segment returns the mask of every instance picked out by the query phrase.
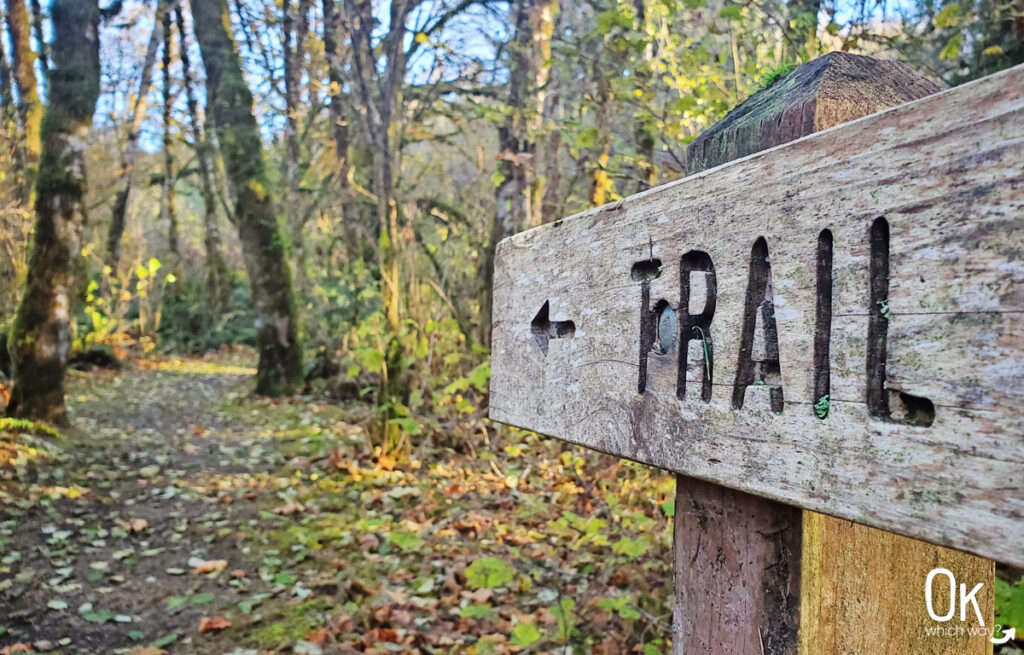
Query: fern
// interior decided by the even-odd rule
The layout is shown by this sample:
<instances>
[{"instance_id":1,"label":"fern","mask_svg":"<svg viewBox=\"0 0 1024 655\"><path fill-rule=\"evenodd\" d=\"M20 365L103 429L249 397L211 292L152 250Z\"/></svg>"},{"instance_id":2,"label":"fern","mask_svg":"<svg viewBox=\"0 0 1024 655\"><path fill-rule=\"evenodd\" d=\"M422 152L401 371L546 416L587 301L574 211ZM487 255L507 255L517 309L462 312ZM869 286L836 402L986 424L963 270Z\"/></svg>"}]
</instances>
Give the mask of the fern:
<instances>
[{"instance_id":1,"label":"fern","mask_svg":"<svg viewBox=\"0 0 1024 655\"><path fill-rule=\"evenodd\" d=\"M0 418L0 431L15 433L26 433L46 436L57 439L64 439L63 434L56 429L46 424L24 419L12 418Z\"/></svg>"}]
</instances>

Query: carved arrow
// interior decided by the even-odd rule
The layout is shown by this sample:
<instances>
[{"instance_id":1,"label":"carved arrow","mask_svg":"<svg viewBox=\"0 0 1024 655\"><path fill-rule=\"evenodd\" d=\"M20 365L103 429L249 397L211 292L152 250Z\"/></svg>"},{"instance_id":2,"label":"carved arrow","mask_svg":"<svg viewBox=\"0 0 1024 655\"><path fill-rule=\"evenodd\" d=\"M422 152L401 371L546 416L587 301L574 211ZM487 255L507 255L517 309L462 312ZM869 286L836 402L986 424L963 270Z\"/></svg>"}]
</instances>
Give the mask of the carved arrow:
<instances>
[{"instance_id":1,"label":"carved arrow","mask_svg":"<svg viewBox=\"0 0 1024 655\"><path fill-rule=\"evenodd\" d=\"M573 321L551 321L549 315L549 300L545 302L531 322L531 330L542 352L546 356L548 352L550 339L573 338L575 333L575 325Z\"/></svg>"}]
</instances>

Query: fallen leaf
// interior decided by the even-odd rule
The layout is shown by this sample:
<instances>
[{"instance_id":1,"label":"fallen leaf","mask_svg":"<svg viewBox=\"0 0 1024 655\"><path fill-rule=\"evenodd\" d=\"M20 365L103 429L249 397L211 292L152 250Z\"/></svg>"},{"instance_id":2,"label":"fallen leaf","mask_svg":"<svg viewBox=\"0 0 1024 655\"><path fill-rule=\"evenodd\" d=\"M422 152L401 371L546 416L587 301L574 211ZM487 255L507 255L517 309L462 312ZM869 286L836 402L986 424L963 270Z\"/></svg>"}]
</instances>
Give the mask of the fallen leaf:
<instances>
[{"instance_id":1,"label":"fallen leaf","mask_svg":"<svg viewBox=\"0 0 1024 655\"><path fill-rule=\"evenodd\" d=\"M397 461L395 457L388 455L381 455L378 459L375 469L379 471L394 471L397 465Z\"/></svg>"},{"instance_id":2,"label":"fallen leaf","mask_svg":"<svg viewBox=\"0 0 1024 655\"><path fill-rule=\"evenodd\" d=\"M227 567L227 560L208 560L206 561L202 561L195 565L192 572L195 574L205 574L222 571Z\"/></svg>"},{"instance_id":3,"label":"fallen leaf","mask_svg":"<svg viewBox=\"0 0 1024 655\"><path fill-rule=\"evenodd\" d=\"M530 162L533 156L531 153L517 153L507 150L505 150L496 157L497 160L502 161L509 161L515 166L522 166Z\"/></svg>"},{"instance_id":4,"label":"fallen leaf","mask_svg":"<svg viewBox=\"0 0 1024 655\"><path fill-rule=\"evenodd\" d=\"M380 642L384 642L397 643L399 640L398 634L396 630L389 628L378 628L371 629L364 637L364 642L368 647Z\"/></svg>"},{"instance_id":5,"label":"fallen leaf","mask_svg":"<svg viewBox=\"0 0 1024 655\"><path fill-rule=\"evenodd\" d=\"M165 655L166 651L162 649L152 646L136 646L129 651L128 651L127 655Z\"/></svg>"},{"instance_id":6,"label":"fallen leaf","mask_svg":"<svg viewBox=\"0 0 1024 655\"><path fill-rule=\"evenodd\" d=\"M28 643L16 643L5 647L0 651L0 655L12 655L18 653L34 653L36 652Z\"/></svg>"},{"instance_id":7,"label":"fallen leaf","mask_svg":"<svg viewBox=\"0 0 1024 655\"><path fill-rule=\"evenodd\" d=\"M200 621L198 632L202 634L213 631L219 631L227 628L231 626L231 622L224 616L217 616L213 617L202 617Z\"/></svg>"},{"instance_id":8,"label":"fallen leaf","mask_svg":"<svg viewBox=\"0 0 1024 655\"><path fill-rule=\"evenodd\" d=\"M231 571L232 577L239 579L245 578L247 574L244 570L240 569L236 569Z\"/></svg>"},{"instance_id":9,"label":"fallen leaf","mask_svg":"<svg viewBox=\"0 0 1024 655\"><path fill-rule=\"evenodd\" d=\"M149 527L148 520L141 518L136 518L130 520L130 528L131 532L141 532L145 530Z\"/></svg>"},{"instance_id":10,"label":"fallen leaf","mask_svg":"<svg viewBox=\"0 0 1024 655\"><path fill-rule=\"evenodd\" d=\"M328 637L328 630L325 628L322 628L310 633L305 637L305 641L314 644L322 646L322 645L326 644Z\"/></svg>"},{"instance_id":11,"label":"fallen leaf","mask_svg":"<svg viewBox=\"0 0 1024 655\"><path fill-rule=\"evenodd\" d=\"M293 500L289 500L288 502L272 510L273 514L286 515L290 515L304 510L303 506Z\"/></svg>"}]
</instances>

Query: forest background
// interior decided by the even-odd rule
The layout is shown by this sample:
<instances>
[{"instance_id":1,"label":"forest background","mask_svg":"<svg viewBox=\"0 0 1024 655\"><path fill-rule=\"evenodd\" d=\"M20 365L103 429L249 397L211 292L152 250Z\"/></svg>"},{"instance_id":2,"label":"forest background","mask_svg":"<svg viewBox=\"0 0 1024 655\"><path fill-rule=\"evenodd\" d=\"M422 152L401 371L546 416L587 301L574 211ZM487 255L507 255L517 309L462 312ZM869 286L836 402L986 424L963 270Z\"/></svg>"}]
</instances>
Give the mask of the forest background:
<instances>
[{"instance_id":1,"label":"forest background","mask_svg":"<svg viewBox=\"0 0 1024 655\"><path fill-rule=\"evenodd\" d=\"M84 1L5 0L0 49L0 317L2 375L32 370L1 390L10 416L66 425L65 369L193 356L221 361L256 360L256 395L343 408L358 437L345 436L345 461L392 472L487 450L516 450L537 439L486 422L492 265L495 244L506 236L683 176L686 144L747 97L802 63L833 49L899 60L951 86L1024 62L1024 4L1017 0L497 0L128 0L98 7ZM660 601L632 614L609 602L616 619L649 623L630 638L637 649L648 642ZM1000 587L1005 608L1012 594L1024 611L1024 591L1011 571ZM76 159L52 155L56 138L81 148ZM557 603L552 621L563 631L568 610ZM96 24L98 38L83 37L75 22ZM656 473L644 473L647 485L669 495Z\"/></svg>"}]
</instances>

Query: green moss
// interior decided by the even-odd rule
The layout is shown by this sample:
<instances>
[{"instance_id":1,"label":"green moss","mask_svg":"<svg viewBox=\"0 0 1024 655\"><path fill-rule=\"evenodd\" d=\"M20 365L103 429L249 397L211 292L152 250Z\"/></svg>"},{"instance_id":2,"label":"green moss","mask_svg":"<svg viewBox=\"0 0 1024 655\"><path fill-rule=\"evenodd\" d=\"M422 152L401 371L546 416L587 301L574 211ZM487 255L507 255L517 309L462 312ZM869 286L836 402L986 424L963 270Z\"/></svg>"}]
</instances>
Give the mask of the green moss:
<instances>
[{"instance_id":1,"label":"green moss","mask_svg":"<svg viewBox=\"0 0 1024 655\"><path fill-rule=\"evenodd\" d=\"M787 62L768 70L764 75L757 88L758 91L766 89L772 86L780 77L793 70L798 66L792 62Z\"/></svg>"},{"instance_id":2,"label":"green moss","mask_svg":"<svg viewBox=\"0 0 1024 655\"><path fill-rule=\"evenodd\" d=\"M278 618L267 625L253 630L251 634L252 641L261 647L272 647L287 641L293 641L301 639L307 634L318 627L322 622L318 614L323 612L327 607L326 601L321 598L314 598L297 605L281 608L277 613Z\"/></svg>"}]
</instances>

